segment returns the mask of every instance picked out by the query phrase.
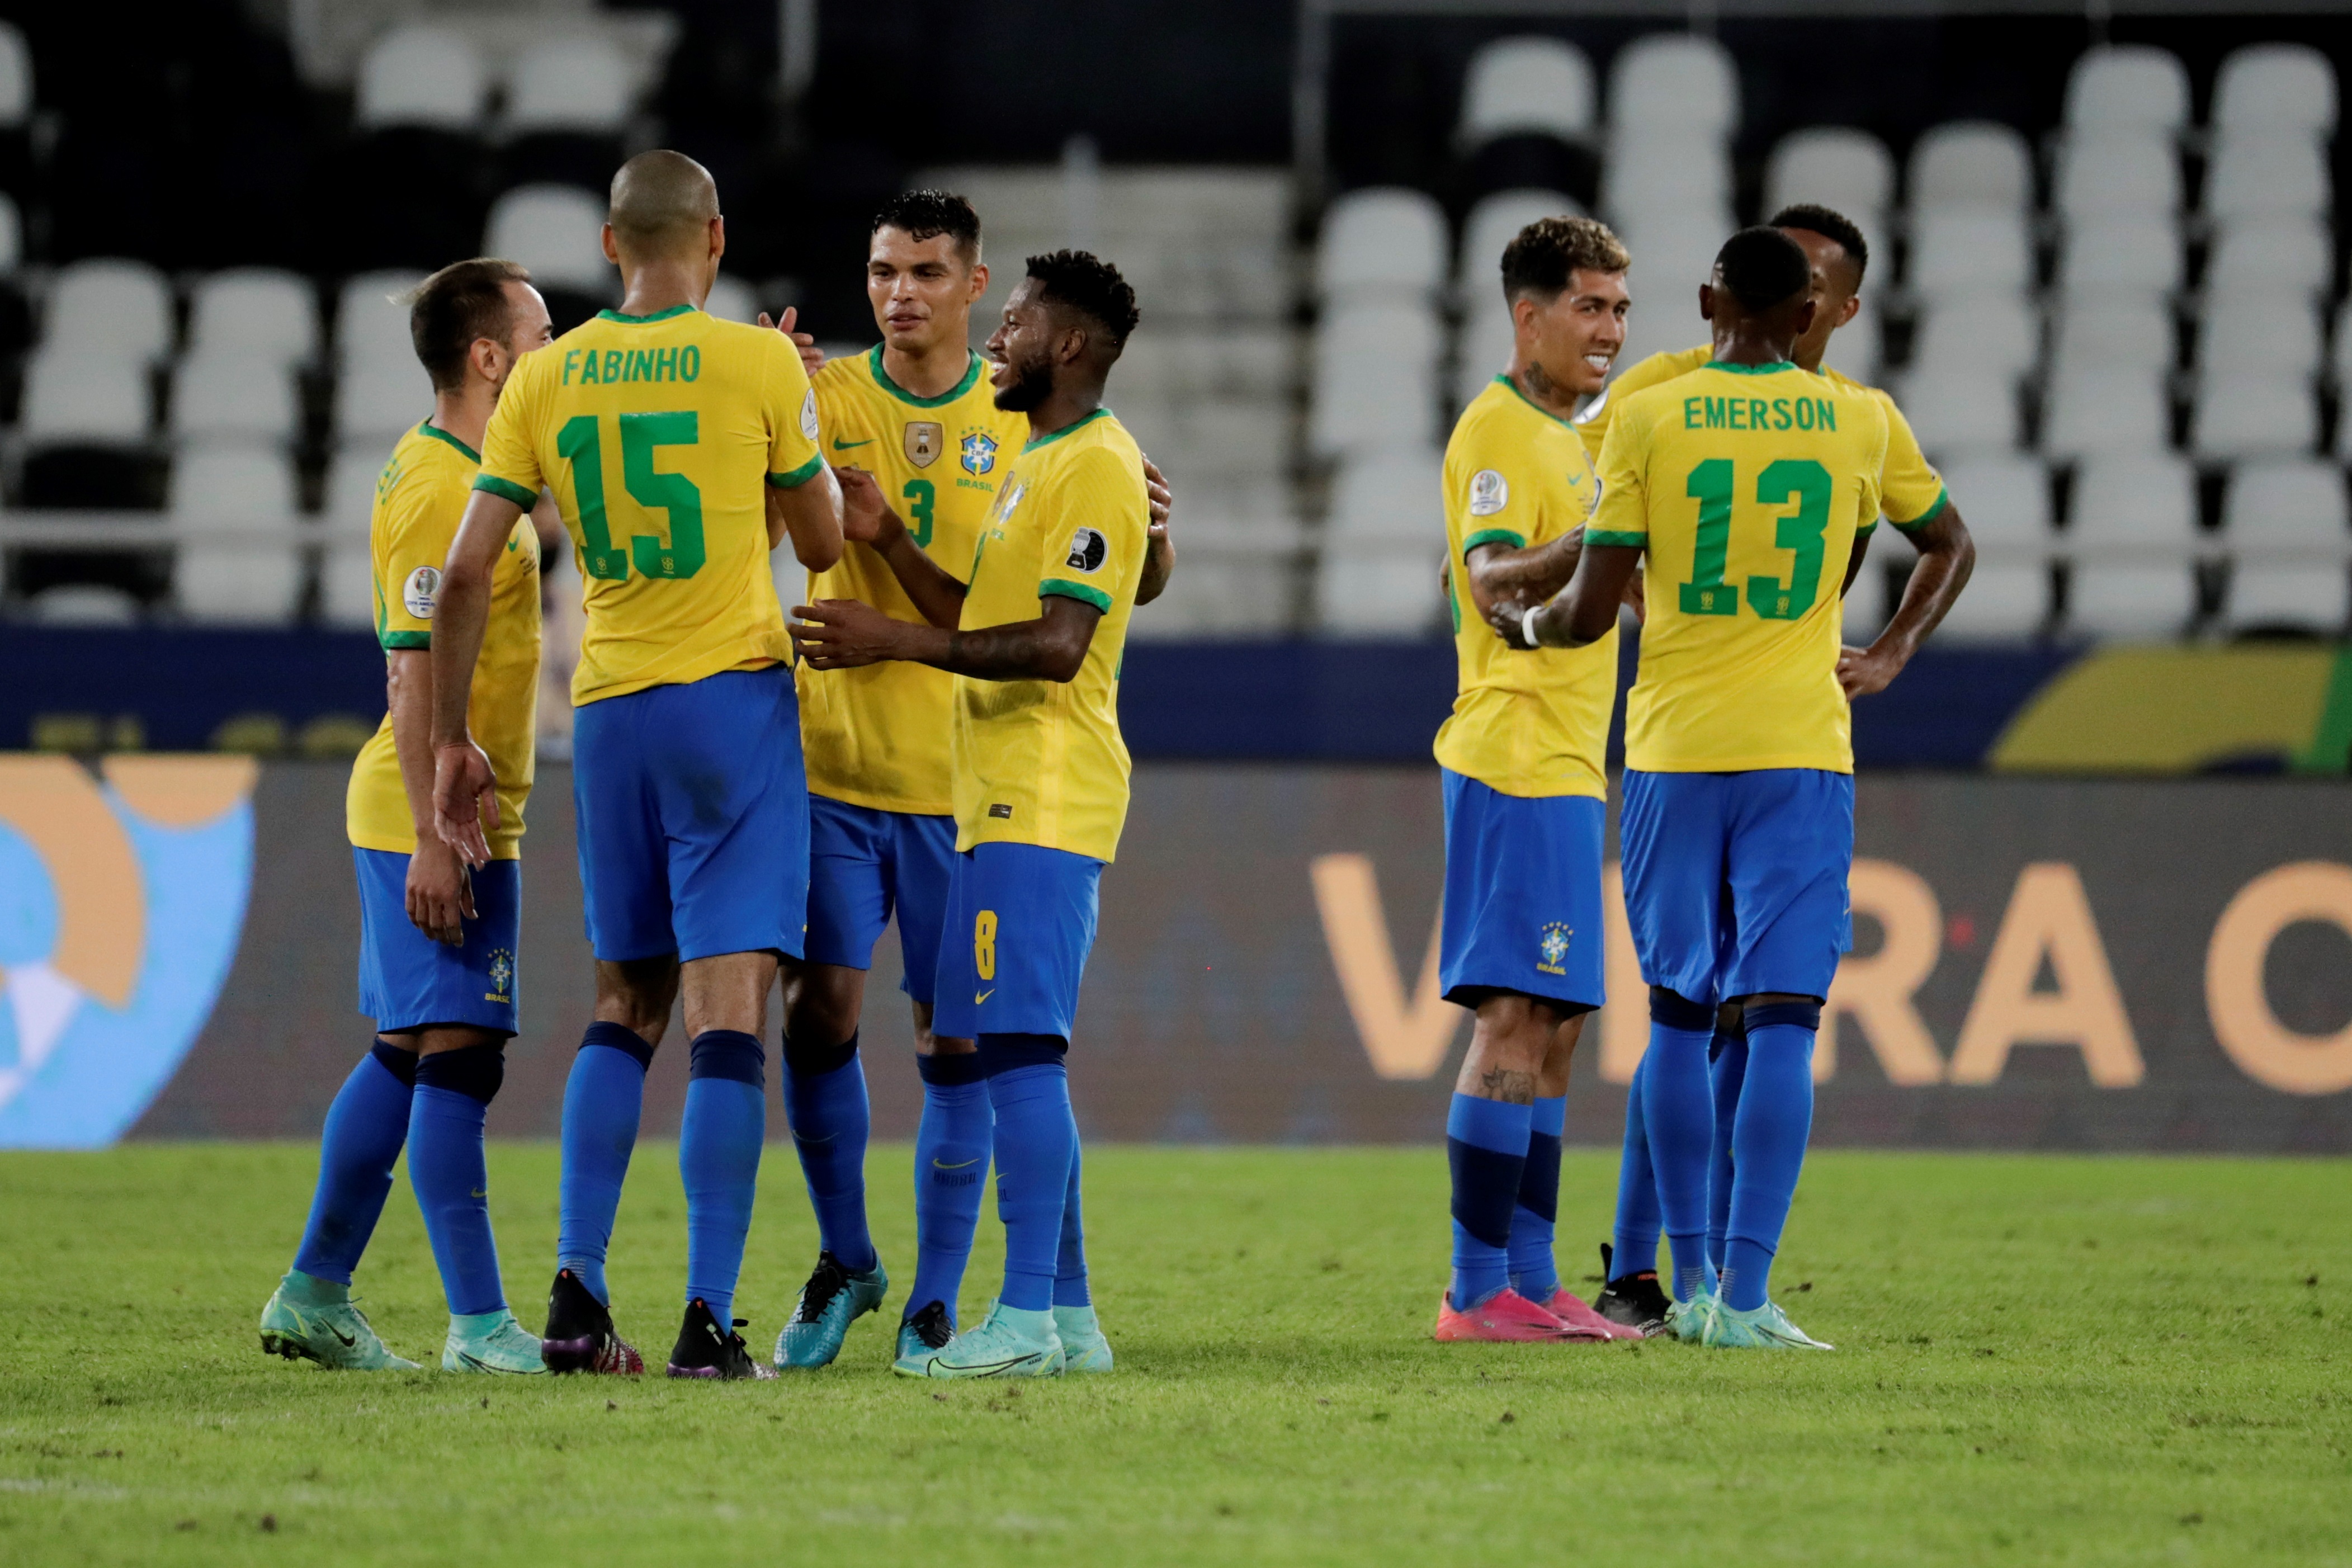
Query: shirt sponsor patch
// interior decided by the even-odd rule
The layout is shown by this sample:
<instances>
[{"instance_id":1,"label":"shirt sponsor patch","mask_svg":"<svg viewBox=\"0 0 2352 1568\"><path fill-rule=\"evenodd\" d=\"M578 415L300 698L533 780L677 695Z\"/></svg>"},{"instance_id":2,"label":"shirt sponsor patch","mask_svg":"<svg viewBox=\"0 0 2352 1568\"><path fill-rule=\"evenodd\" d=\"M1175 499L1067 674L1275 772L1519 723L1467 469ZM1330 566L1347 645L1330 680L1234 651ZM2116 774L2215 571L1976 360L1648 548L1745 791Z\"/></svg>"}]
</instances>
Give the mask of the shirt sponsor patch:
<instances>
[{"instance_id":1,"label":"shirt sponsor patch","mask_svg":"<svg viewBox=\"0 0 2352 1568\"><path fill-rule=\"evenodd\" d=\"M813 388L805 393L800 414L800 426L803 434L812 441L816 440L820 432L817 405Z\"/></svg>"},{"instance_id":2,"label":"shirt sponsor patch","mask_svg":"<svg viewBox=\"0 0 2352 1568\"><path fill-rule=\"evenodd\" d=\"M1080 527L1073 534L1066 564L1071 569L1092 574L1102 566L1108 555L1108 542L1100 532L1091 528Z\"/></svg>"},{"instance_id":3,"label":"shirt sponsor patch","mask_svg":"<svg viewBox=\"0 0 2352 1568\"><path fill-rule=\"evenodd\" d=\"M1472 516L1489 516L1500 511L1508 502L1509 488L1504 476L1498 470L1482 469L1475 473L1471 480L1468 510Z\"/></svg>"},{"instance_id":4,"label":"shirt sponsor patch","mask_svg":"<svg viewBox=\"0 0 2352 1568\"><path fill-rule=\"evenodd\" d=\"M430 619L436 607L441 574L437 569L429 565L420 565L415 569L405 581L403 591L403 604L412 616L420 619Z\"/></svg>"},{"instance_id":5,"label":"shirt sponsor patch","mask_svg":"<svg viewBox=\"0 0 2352 1568\"><path fill-rule=\"evenodd\" d=\"M1010 820L1013 815L1011 804L992 804L987 808L990 818Z\"/></svg>"}]
</instances>

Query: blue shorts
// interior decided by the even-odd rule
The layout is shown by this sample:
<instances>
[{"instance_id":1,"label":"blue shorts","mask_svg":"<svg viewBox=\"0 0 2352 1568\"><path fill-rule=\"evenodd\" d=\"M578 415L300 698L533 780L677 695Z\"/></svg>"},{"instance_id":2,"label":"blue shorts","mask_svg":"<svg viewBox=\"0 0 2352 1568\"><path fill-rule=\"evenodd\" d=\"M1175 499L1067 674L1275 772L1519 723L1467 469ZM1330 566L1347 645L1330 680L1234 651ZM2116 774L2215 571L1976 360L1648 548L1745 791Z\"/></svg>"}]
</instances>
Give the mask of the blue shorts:
<instances>
[{"instance_id":1,"label":"blue shorts","mask_svg":"<svg viewBox=\"0 0 2352 1568\"><path fill-rule=\"evenodd\" d=\"M957 835L954 817L879 810L812 795L806 962L868 970L874 947L896 910L903 960L901 989L920 1005L931 1005Z\"/></svg>"},{"instance_id":2,"label":"blue shorts","mask_svg":"<svg viewBox=\"0 0 2352 1568\"><path fill-rule=\"evenodd\" d=\"M1570 1012L1596 1008L1604 1001L1601 872L1605 802L1584 796L1521 797L1504 795L1476 779L1442 769L1445 821L1445 878L1441 922L1440 980L1447 999L1475 1008L1484 991L1513 992L1559 1004Z\"/></svg>"},{"instance_id":3,"label":"blue shorts","mask_svg":"<svg viewBox=\"0 0 2352 1568\"><path fill-rule=\"evenodd\" d=\"M374 1019L379 1033L398 1033L437 1025L470 1025L510 1036L518 1032L517 983L520 919L520 861L497 858L470 874L478 917L464 922L464 946L455 948L433 940L414 925L406 913L405 887L410 858L407 854L353 847L362 915L358 1012Z\"/></svg>"},{"instance_id":4,"label":"blue shorts","mask_svg":"<svg viewBox=\"0 0 2352 1568\"><path fill-rule=\"evenodd\" d=\"M1071 1040L1084 968L1096 933L1098 885L1103 862L1073 853L1028 845L988 842L954 856L939 962L933 1027L935 1035L971 1039L983 1033L1046 1035Z\"/></svg>"},{"instance_id":5,"label":"blue shorts","mask_svg":"<svg viewBox=\"0 0 2352 1568\"><path fill-rule=\"evenodd\" d=\"M1627 913L1644 979L1706 1005L1755 994L1776 993L1826 998L1841 954L1851 947L1850 872L1853 841L1853 786L1851 775L1809 768L1719 773L1624 773L1621 836Z\"/></svg>"},{"instance_id":6,"label":"blue shorts","mask_svg":"<svg viewBox=\"0 0 2352 1568\"><path fill-rule=\"evenodd\" d=\"M657 686L581 706L575 715L573 777L579 857L588 939L597 959L618 962L675 953L681 963L730 952L772 950L797 958L803 951L808 875L809 814L792 671L780 664L757 670L722 672L691 683Z\"/></svg>"}]
</instances>

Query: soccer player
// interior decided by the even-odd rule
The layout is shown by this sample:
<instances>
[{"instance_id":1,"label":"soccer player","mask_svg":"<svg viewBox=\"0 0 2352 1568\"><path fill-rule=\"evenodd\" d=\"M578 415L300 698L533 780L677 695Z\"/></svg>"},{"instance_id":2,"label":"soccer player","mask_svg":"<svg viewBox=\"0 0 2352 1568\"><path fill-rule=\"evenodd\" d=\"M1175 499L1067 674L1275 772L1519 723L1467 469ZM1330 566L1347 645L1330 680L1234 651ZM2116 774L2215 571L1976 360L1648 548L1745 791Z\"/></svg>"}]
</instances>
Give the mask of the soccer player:
<instances>
[{"instance_id":1,"label":"soccer player","mask_svg":"<svg viewBox=\"0 0 2352 1568\"><path fill-rule=\"evenodd\" d=\"M1114 268L1083 252L1032 257L989 345L997 406L1029 416L1031 437L1009 460L976 546L968 584L932 562L870 475L844 472L855 533L870 540L929 625L904 623L862 603L840 599L795 608L794 637L818 670L851 669L886 660L924 663L953 673L953 796L958 834L935 991L934 1032L974 1040L993 1119L999 1209L1006 1232L1005 1282L989 1319L937 1348L921 1342L894 1364L901 1374L933 1377L1031 1376L1109 1369L1113 1360L1092 1308L1084 1259L1079 1151L1065 1069L1083 967L1095 933L1099 873L1114 855L1128 805L1129 767L1116 713L1117 676L1128 626L1152 550L1141 452L1102 402L1105 380L1139 318L1132 290Z\"/></svg>"},{"instance_id":2,"label":"soccer player","mask_svg":"<svg viewBox=\"0 0 2352 1568\"><path fill-rule=\"evenodd\" d=\"M1629 699L1622 842L1629 918L1653 1004L1643 1086L1653 1159L1675 1247L1674 1329L1683 1338L1726 1347L1827 1348L1801 1331L1769 1298L1769 1275L1801 1169L1811 1111L1811 1057L1822 1005L1851 930L1845 893L1853 847L1852 721L1840 678L1840 584L1862 530L1878 517L1890 424L1878 399L1797 367L1790 356L1817 315L1806 251L1776 227L1743 229L1724 245L1700 302L1714 332L1708 364L1622 400L1601 451L1602 492L1575 575L1563 594L1533 608L1497 604L1492 622L1506 637L1535 646L1584 647L1606 635L1636 568L1645 573L1647 609L1637 681ZM1696 1244L1703 1230L1712 1114L1706 1056L1719 1003L1741 1005L1750 1056L1732 1131L1734 1176L1725 1266L1717 1279Z\"/></svg>"},{"instance_id":3,"label":"soccer player","mask_svg":"<svg viewBox=\"0 0 2352 1568\"><path fill-rule=\"evenodd\" d=\"M1868 649L1844 648L1840 654L1839 678L1850 700L1885 689L1942 618L1972 571L1975 551L1958 507L1923 453L1905 416L1883 390L1865 387L1822 363L1832 333L1854 319L1870 255L1858 226L1830 208L1806 203L1783 208L1770 221L1808 253L1816 317L1793 351L1797 366L1878 400L1889 424L1889 445L1881 491L1884 512L1920 555L1896 612ZM1663 1328L1670 1300L1655 1278L1656 1253L1662 1223L1639 1072L1629 1100L1614 1247L1603 1250L1607 1285L1596 1305L1606 1317L1656 1331ZM1737 1008L1724 1008L1710 1049L1716 1105L1713 1168L1705 1247L1711 1267L1721 1268L1730 1186L1730 1134L1748 1052ZM1709 362L1711 343L1655 355L1626 369L1578 422L1588 448L1598 455L1616 405L1642 389L1688 373ZM1851 590L1875 527L1875 519L1863 529L1841 589Z\"/></svg>"},{"instance_id":4,"label":"soccer player","mask_svg":"<svg viewBox=\"0 0 2352 1568\"><path fill-rule=\"evenodd\" d=\"M1460 695L1434 745L1444 792L1447 870L1439 971L1446 999L1475 1011L1474 1033L1448 1112L1454 1266L1433 1334L1440 1342L1636 1338L1561 1288L1551 1250L1570 1063L1586 1016L1603 1000L1601 909L1606 740L1618 667L1616 630L1577 650L1510 651L1486 621L1497 599L1545 600L1570 581L1598 490L1590 458L1568 419L1578 399L1599 390L1625 336L1627 252L1609 228L1587 217L1551 217L1525 226L1502 252L1500 283L1516 327L1512 361L1465 410L1447 446L1444 502Z\"/></svg>"},{"instance_id":5,"label":"soccer player","mask_svg":"<svg viewBox=\"0 0 2352 1568\"><path fill-rule=\"evenodd\" d=\"M812 796L809 920L805 961L784 966L785 1106L820 1228L820 1258L775 1345L777 1367L820 1367L836 1359L850 1322L880 1304L888 1284L866 1227L864 1175L870 1112L857 1045L866 973L880 932L896 910L925 1100L915 1149L918 1263L898 1332L898 1354L943 1346L956 1329L956 1303L989 1168L992 1116L973 1041L933 1035L934 982L955 841L950 758L954 676L918 662L883 662L853 668L798 670L803 731ZM950 575L968 574L982 522L1030 428L1026 413L999 407L969 341L971 310L988 286L979 216L961 195L922 189L890 197L873 223L866 281L882 341L867 353L824 363L814 375L821 432L834 460L866 472L903 514L912 543ZM859 546L807 583L808 600L854 599L903 620L921 616L879 554ZM1137 603L1155 597L1172 561L1165 536L1167 492L1150 465L1154 544Z\"/></svg>"},{"instance_id":6,"label":"soccer player","mask_svg":"<svg viewBox=\"0 0 2352 1568\"><path fill-rule=\"evenodd\" d=\"M463 690L479 643L488 573L515 513L548 485L581 553L587 626L575 680L574 790L586 922L597 962L598 1004L566 1088L559 1263L544 1341L555 1370L611 1369L614 1340L603 1264L642 1104L643 1075L681 992L692 1057L680 1148L688 1227L687 1306L668 1374L727 1379L773 1375L746 1351L731 1318L764 1131L764 1011L781 955L801 954L807 870L807 805L787 636L768 556L787 532L803 565L829 567L841 552L839 490L817 449L814 398L794 347L783 335L703 313L726 239L714 184L700 164L670 151L633 157L615 175L603 245L622 273L625 299L521 364L485 437L483 467L446 567L434 626L436 828L473 864L484 858L484 819L496 827L495 767L469 735Z\"/></svg>"},{"instance_id":7,"label":"soccer player","mask_svg":"<svg viewBox=\"0 0 2352 1568\"><path fill-rule=\"evenodd\" d=\"M436 389L432 416L401 438L378 480L370 533L378 636L387 661L387 716L356 759L347 794L347 819L362 910L359 1010L376 1020L376 1040L336 1096L322 1132L320 1174L299 1252L260 1318L263 1350L344 1370L415 1370L384 1346L348 1295L353 1269L380 1216L403 1146L452 1316L441 1360L445 1371L541 1373L540 1342L516 1321L504 1295L487 1205L483 1136L486 1109L503 1079L503 1043L516 1032L520 905L519 853L532 773L541 625L538 541L527 520L512 520L489 566L483 656L471 675L470 700L499 778L498 823L486 842L488 860L470 868L433 832L430 628L443 562L467 505L486 426L518 361L550 340L550 313L520 266L478 258L446 267L418 288L409 306L413 342Z\"/></svg>"}]
</instances>

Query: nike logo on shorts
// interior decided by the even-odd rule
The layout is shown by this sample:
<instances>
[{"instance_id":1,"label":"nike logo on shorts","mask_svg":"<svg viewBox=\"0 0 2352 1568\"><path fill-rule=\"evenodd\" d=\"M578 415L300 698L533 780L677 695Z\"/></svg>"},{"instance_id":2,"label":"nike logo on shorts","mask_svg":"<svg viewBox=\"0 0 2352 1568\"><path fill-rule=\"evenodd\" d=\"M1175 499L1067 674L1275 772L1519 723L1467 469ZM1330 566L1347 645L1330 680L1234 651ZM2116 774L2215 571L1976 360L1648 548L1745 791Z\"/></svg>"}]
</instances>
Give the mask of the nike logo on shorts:
<instances>
[{"instance_id":1,"label":"nike logo on shorts","mask_svg":"<svg viewBox=\"0 0 2352 1568\"><path fill-rule=\"evenodd\" d=\"M992 987L989 991L978 993L975 996L975 1005L982 1004L992 994L995 988Z\"/></svg>"}]
</instances>

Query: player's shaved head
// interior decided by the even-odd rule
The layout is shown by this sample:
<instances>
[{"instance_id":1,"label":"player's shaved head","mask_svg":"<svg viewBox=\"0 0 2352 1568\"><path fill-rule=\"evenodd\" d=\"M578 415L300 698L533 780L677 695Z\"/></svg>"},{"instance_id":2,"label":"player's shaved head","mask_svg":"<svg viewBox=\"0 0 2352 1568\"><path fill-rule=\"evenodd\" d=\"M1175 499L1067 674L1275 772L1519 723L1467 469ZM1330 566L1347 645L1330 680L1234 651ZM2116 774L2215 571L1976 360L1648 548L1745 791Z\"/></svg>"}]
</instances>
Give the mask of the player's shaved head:
<instances>
[{"instance_id":1,"label":"player's shaved head","mask_svg":"<svg viewBox=\"0 0 2352 1568\"><path fill-rule=\"evenodd\" d=\"M1768 220L1770 226L1786 231L1794 230L1820 236L1835 243L1853 269L1850 291L1858 289L1869 262L1869 249L1866 238L1858 226L1840 212L1817 204L1798 204L1784 207Z\"/></svg>"},{"instance_id":2,"label":"player's shaved head","mask_svg":"<svg viewBox=\"0 0 2352 1568\"><path fill-rule=\"evenodd\" d=\"M1803 296L1811 286L1811 263L1801 247L1777 227L1759 226L1740 230L1725 242L1717 258L1716 273L1719 283L1746 311L1759 315Z\"/></svg>"},{"instance_id":3,"label":"player's shaved head","mask_svg":"<svg viewBox=\"0 0 2352 1568\"><path fill-rule=\"evenodd\" d=\"M617 247L633 257L655 257L699 250L711 221L721 216L714 179L702 164L673 150L653 150L630 158L613 177L608 217Z\"/></svg>"}]
</instances>

